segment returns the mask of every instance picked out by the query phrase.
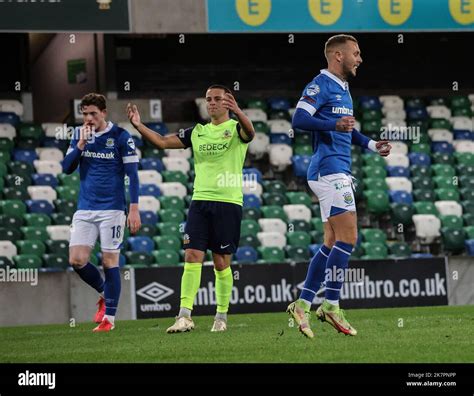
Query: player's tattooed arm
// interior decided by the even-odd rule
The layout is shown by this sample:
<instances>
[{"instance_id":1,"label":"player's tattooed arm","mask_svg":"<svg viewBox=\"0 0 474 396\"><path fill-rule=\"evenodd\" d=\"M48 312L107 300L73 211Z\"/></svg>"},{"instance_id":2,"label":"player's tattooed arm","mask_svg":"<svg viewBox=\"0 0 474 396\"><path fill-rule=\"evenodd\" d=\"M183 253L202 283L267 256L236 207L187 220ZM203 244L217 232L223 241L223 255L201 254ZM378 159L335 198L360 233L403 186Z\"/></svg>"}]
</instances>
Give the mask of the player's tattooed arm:
<instances>
[{"instance_id":1,"label":"player's tattooed arm","mask_svg":"<svg viewBox=\"0 0 474 396\"><path fill-rule=\"evenodd\" d=\"M234 113L238 120L240 127L239 133L242 139L246 142L252 141L255 135L255 131L252 123L250 120L239 107L233 95L229 93L225 93L225 96L223 100L223 106Z\"/></svg>"},{"instance_id":2,"label":"player's tattooed arm","mask_svg":"<svg viewBox=\"0 0 474 396\"><path fill-rule=\"evenodd\" d=\"M179 138L175 135L162 136L144 125L141 121L141 118L137 106L130 103L128 103L126 110L128 118L130 122L145 139L149 141L155 146L160 149L180 149L185 147Z\"/></svg>"}]
</instances>

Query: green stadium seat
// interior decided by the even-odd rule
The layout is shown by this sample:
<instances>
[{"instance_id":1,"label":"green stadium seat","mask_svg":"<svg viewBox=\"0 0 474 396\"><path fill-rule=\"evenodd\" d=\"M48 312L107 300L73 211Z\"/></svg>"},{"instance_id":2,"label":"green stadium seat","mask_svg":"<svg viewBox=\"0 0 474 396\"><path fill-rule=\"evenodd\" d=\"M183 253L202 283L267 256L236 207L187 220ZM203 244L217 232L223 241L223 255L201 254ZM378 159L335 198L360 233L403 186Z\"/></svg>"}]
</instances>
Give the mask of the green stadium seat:
<instances>
[{"instance_id":1,"label":"green stadium seat","mask_svg":"<svg viewBox=\"0 0 474 396\"><path fill-rule=\"evenodd\" d=\"M452 110L452 116L454 117L458 117L462 116L463 117L467 117L471 118L473 114L472 110L469 108L460 108Z\"/></svg>"},{"instance_id":2,"label":"green stadium seat","mask_svg":"<svg viewBox=\"0 0 474 396\"><path fill-rule=\"evenodd\" d=\"M380 110L364 110L362 114L362 120L365 121L376 121L381 120L383 115L382 114Z\"/></svg>"},{"instance_id":3,"label":"green stadium seat","mask_svg":"<svg viewBox=\"0 0 474 396\"><path fill-rule=\"evenodd\" d=\"M61 213L68 215L73 216L76 210L77 203L74 201L58 199L54 201L55 209L56 207L56 212Z\"/></svg>"},{"instance_id":4,"label":"green stadium seat","mask_svg":"<svg viewBox=\"0 0 474 396\"><path fill-rule=\"evenodd\" d=\"M415 201L429 201L433 202L436 201L436 196L435 191L432 190L416 189L412 192L413 197Z\"/></svg>"},{"instance_id":5,"label":"green stadium seat","mask_svg":"<svg viewBox=\"0 0 474 396\"><path fill-rule=\"evenodd\" d=\"M18 255L13 257L13 259L18 269L37 269L41 268L42 264L42 260L39 256L28 254L24 254L26 255Z\"/></svg>"},{"instance_id":6,"label":"green stadium seat","mask_svg":"<svg viewBox=\"0 0 474 396\"><path fill-rule=\"evenodd\" d=\"M49 239L44 242L45 245L48 253L62 255L68 256L69 252L69 242L66 240L51 240Z\"/></svg>"},{"instance_id":7,"label":"green stadium seat","mask_svg":"<svg viewBox=\"0 0 474 396\"><path fill-rule=\"evenodd\" d=\"M416 214L431 214L436 216L440 216L437 209L433 202L425 201L417 201L419 202L414 202L413 206L414 204Z\"/></svg>"},{"instance_id":8,"label":"green stadium seat","mask_svg":"<svg viewBox=\"0 0 474 396\"><path fill-rule=\"evenodd\" d=\"M458 164L460 165L469 166L474 166L474 155L473 153L463 152L455 152L454 155Z\"/></svg>"},{"instance_id":9,"label":"green stadium seat","mask_svg":"<svg viewBox=\"0 0 474 396\"><path fill-rule=\"evenodd\" d=\"M462 194L461 195L462 200L474 200L474 190L468 187L466 188L462 188L458 191Z\"/></svg>"},{"instance_id":10,"label":"green stadium seat","mask_svg":"<svg viewBox=\"0 0 474 396\"><path fill-rule=\"evenodd\" d=\"M432 159L435 165L436 164L447 164L453 166L454 164L454 158L451 154L447 154L438 152L432 154Z\"/></svg>"},{"instance_id":11,"label":"green stadium seat","mask_svg":"<svg viewBox=\"0 0 474 396\"><path fill-rule=\"evenodd\" d=\"M19 137L23 139L26 139L30 138L39 141L42 137L44 133L41 127L42 126L30 124L24 124L20 127L19 132Z\"/></svg>"},{"instance_id":12,"label":"green stadium seat","mask_svg":"<svg viewBox=\"0 0 474 396\"><path fill-rule=\"evenodd\" d=\"M466 226L468 227L464 227L466 238L467 239L474 239L474 226Z\"/></svg>"},{"instance_id":13,"label":"green stadium seat","mask_svg":"<svg viewBox=\"0 0 474 396\"><path fill-rule=\"evenodd\" d=\"M25 162L16 161L12 161L7 164L7 165L9 169L9 173L23 177L29 177L31 174L35 173L35 169L33 165L31 163Z\"/></svg>"},{"instance_id":14,"label":"green stadium seat","mask_svg":"<svg viewBox=\"0 0 474 396\"><path fill-rule=\"evenodd\" d=\"M156 226L148 224L142 224L139 231L135 234L138 236L144 236L152 238L157 234Z\"/></svg>"},{"instance_id":15,"label":"green stadium seat","mask_svg":"<svg viewBox=\"0 0 474 396\"><path fill-rule=\"evenodd\" d=\"M465 234L464 229L456 229L444 227L441 230L443 244L446 251L453 253L461 253L464 249Z\"/></svg>"},{"instance_id":16,"label":"green stadium seat","mask_svg":"<svg viewBox=\"0 0 474 396\"><path fill-rule=\"evenodd\" d=\"M27 226L44 227L51 225L51 218L47 215L43 213L28 213L23 216L26 224Z\"/></svg>"},{"instance_id":17,"label":"green stadium seat","mask_svg":"<svg viewBox=\"0 0 474 396\"><path fill-rule=\"evenodd\" d=\"M69 175L64 173L57 175L57 177L60 184L60 185L65 186L79 187L80 183L80 177L79 173L75 172Z\"/></svg>"},{"instance_id":18,"label":"green stadium seat","mask_svg":"<svg viewBox=\"0 0 474 396\"><path fill-rule=\"evenodd\" d=\"M286 246L285 249L287 258L291 261L300 262L307 262L311 258L307 247L299 246Z\"/></svg>"},{"instance_id":19,"label":"green stadium seat","mask_svg":"<svg viewBox=\"0 0 474 396\"><path fill-rule=\"evenodd\" d=\"M433 180L435 183L436 188L450 189L454 189L457 190L458 188L457 183L456 185L457 179L452 177L442 176L435 176L434 175Z\"/></svg>"},{"instance_id":20,"label":"green stadium seat","mask_svg":"<svg viewBox=\"0 0 474 396\"><path fill-rule=\"evenodd\" d=\"M295 145L312 145L312 134L307 132L304 132L300 133L295 133Z\"/></svg>"},{"instance_id":21,"label":"green stadium seat","mask_svg":"<svg viewBox=\"0 0 474 396\"><path fill-rule=\"evenodd\" d=\"M270 130L269 125L262 121L256 121L254 122L253 123L254 129L256 133L260 133L269 134L270 132Z\"/></svg>"},{"instance_id":22,"label":"green stadium seat","mask_svg":"<svg viewBox=\"0 0 474 396\"><path fill-rule=\"evenodd\" d=\"M62 200L73 201L78 199L79 193L79 187L77 186L57 186L56 189L57 195L58 193L58 198Z\"/></svg>"},{"instance_id":23,"label":"green stadium seat","mask_svg":"<svg viewBox=\"0 0 474 396\"><path fill-rule=\"evenodd\" d=\"M309 233L311 230L311 224L308 222L304 220L291 220L288 224L288 229L291 231L303 231Z\"/></svg>"},{"instance_id":24,"label":"green stadium seat","mask_svg":"<svg viewBox=\"0 0 474 396\"><path fill-rule=\"evenodd\" d=\"M3 214L13 216L23 216L26 212L26 206L22 201L18 200L4 200L0 201L0 213Z\"/></svg>"},{"instance_id":25,"label":"green stadium seat","mask_svg":"<svg viewBox=\"0 0 474 396\"><path fill-rule=\"evenodd\" d=\"M40 241L44 242L49 239L49 235L47 232L45 227L24 226L20 228L25 240L40 240Z\"/></svg>"},{"instance_id":26,"label":"green stadium seat","mask_svg":"<svg viewBox=\"0 0 474 396\"><path fill-rule=\"evenodd\" d=\"M430 166L416 165L412 165L410 168L410 172L412 177L430 177L431 175L431 168Z\"/></svg>"},{"instance_id":27,"label":"green stadium seat","mask_svg":"<svg viewBox=\"0 0 474 396\"><path fill-rule=\"evenodd\" d=\"M5 184L5 186L9 187L13 187L26 189L27 186L31 185L32 181L30 176L29 175L29 174L18 175L18 174L11 173L4 176Z\"/></svg>"},{"instance_id":28,"label":"green stadium seat","mask_svg":"<svg viewBox=\"0 0 474 396\"><path fill-rule=\"evenodd\" d=\"M451 96L450 105L451 109L467 108L471 108L471 103L468 97L464 96L457 95L452 97Z\"/></svg>"},{"instance_id":29,"label":"green stadium seat","mask_svg":"<svg viewBox=\"0 0 474 396\"><path fill-rule=\"evenodd\" d=\"M474 165L458 164L454 166L455 167L457 175L462 176L460 175L465 175L474 176ZM1 163L0 165L1 167Z\"/></svg>"},{"instance_id":30,"label":"green stadium seat","mask_svg":"<svg viewBox=\"0 0 474 396\"><path fill-rule=\"evenodd\" d=\"M435 184L434 186L434 181L429 177L413 177L411 181L413 186L416 186L416 189L421 190L421 189L426 190L434 190Z\"/></svg>"},{"instance_id":31,"label":"green stadium seat","mask_svg":"<svg viewBox=\"0 0 474 396\"><path fill-rule=\"evenodd\" d=\"M463 212L465 213L469 213L474 214L474 200L464 200L466 201L462 201L461 204L463 208Z\"/></svg>"},{"instance_id":32,"label":"green stadium seat","mask_svg":"<svg viewBox=\"0 0 474 396\"><path fill-rule=\"evenodd\" d=\"M307 155L311 156L313 154L313 150L311 145L295 145L294 148L294 155Z\"/></svg>"},{"instance_id":33,"label":"green stadium seat","mask_svg":"<svg viewBox=\"0 0 474 396\"><path fill-rule=\"evenodd\" d=\"M272 193L278 193L285 194L287 190L286 186L282 181L278 180L266 180L264 181L263 182L263 187L265 192Z\"/></svg>"},{"instance_id":34,"label":"green stadium seat","mask_svg":"<svg viewBox=\"0 0 474 396\"><path fill-rule=\"evenodd\" d=\"M24 225L24 221L23 217L14 216L8 215L0 215L0 227L13 228L18 228L18 230L20 226Z\"/></svg>"},{"instance_id":35,"label":"green stadium seat","mask_svg":"<svg viewBox=\"0 0 474 396\"><path fill-rule=\"evenodd\" d=\"M157 250L166 250L166 249L178 251L182 248L182 243L181 239L175 236L161 235L153 237Z\"/></svg>"},{"instance_id":36,"label":"green stadium seat","mask_svg":"<svg viewBox=\"0 0 474 396\"><path fill-rule=\"evenodd\" d=\"M2 186L1 186L3 189L4 182L3 178L6 174L7 176L8 170L6 164L0 161L0 179L2 183Z\"/></svg>"},{"instance_id":37,"label":"green stadium seat","mask_svg":"<svg viewBox=\"0 0 474 396\"><path fill-rule=\"evenodd\" d=\"M165 182L178 182L186 186L188 182L188 180L187 175L180 171L172 171L166 170L161 172L162 175Z\"/></svg>"},{"instance_id":38,"label":"green stadium seat","mask_svg":"<svg viewBox=\"0 0 474 396\"><path fill-rule=\"evenodd\" d=\"M430 121L430 128L437 129L446 129L450 130L452 129L452 125L449 120L448 120L441 118L432 118Z\"/></svg>"},{"instance_id":39,"label":"green stadium seat","mask_svg":"<svg viewBox=\"0 0 474 396\"><path fill-rule=\"evenodd\" d=\"M257 237L257 233L261 231L260 227L257 221L253 220L242 220L241 223L241 232L240 230L241 236L253 235Z\"/></svg>"},{"instance_id":40,"label":"green stadium seat","mask_svg":"<svg viewBox=\"0 0 474 396\"><path fill-rule=\"evenodd\" d=\"M14 146L14 141L8 138L6 138L2 137L1 139L0 137L0 151L6 152L10 152L13 150Z\"/></svg>"},{"instance_id":41,"label":"green stadium seat","mask_svg":"<svg viewBox=\"0 0 474 396\"><path fill-rule=\"evenodd\" d=\"M467 226L474 226L474 215L470 213L465 213L467 214L463 214L464 225Z\"/></svg>"},{"instance_id":42,"label":"green stadium seat","mask_svg":"<svg viewBox=\"0 0 474 396\"><path fill-rule=\"evenodd\" d=\"M239 246L250 246L256 249L257 248L260 246L260 242L257 236L251 235L245 235L247 236L242 236L240 237Z\"/></svg>"},{"instance_id":43,"label":"green stadium seat","mask_svg":"<svg viewBox=\"0 0 474 396\"><path fill-rule=\"evenodd\" d=\"M364 120L362 123L362 130L364 134L376 133L380 133L380 131L382 127L382 123L380 119L375 119L377 120Z\"/></svg>"},{"instance_id":44,"label":"green stadium seat","mask_svg":"<svg viewBox=\"0 0 474 396\"><path fill-rule=\"evenodd\" d=\"M367 203L367 209L369 213L376 214L380 214L388 212L390 208L388 192L376 191L370 191L370 190L363 193Z\"/></svg>"},{"instance_id":45,"label":"green stadium seat","mask_svg":"<svg viewBox=\"0 0 474 396\"><path fill-rule=\"evenodd\" d=\"M316 230L322 232L324 231L324 227L323 222L321 218L312 218L311 221L311 225L313 230Z\"/></svg>"},{"instance_id":46,"label":"green stadium seat","mask_svg":"<svg viewBox=\"0 0 474 396\"><path fill-rule=\"evenodd\" d=\"M282 206L287 204L288 200L286 196L280 193L263 193L262 196L264 205L277 205Z\"/></svg>"},{"instance_id":47,"label":"green stadium seat","mask_svg":"<svg viewBox=\"0 0 474 396\"><path fill-rule=\"evenodd\" d=\"M429 155L431 154L431 148L429 144L425 143L419 143L417 144L412 144L410 148L410 152L419 153L423 153Z\"/></svg>"},{"instance_id":48,"label":"green stadium seat","mask_svg":"<svg viewBox=\"0 0 474 396\"><path fill-rule=\"evenodd\" d=\"M371 191L388 191L388 186L386 182L385 178L373 178L369 177L369 178L364 179L364 183L366 190Z\"/></svg>"},{"instance_id":49,"label":"green stadium seat","mask_svg":"<svg viewBox=\"0 0 474 396\"><path fill-rule=\"evenodd\" d=\"M53 268L62 269L64 270L69 268L69 260L67 255L51 254L44 254L43 257L44 266L47 268Z\"/></svg>"},{"instance_id":50,"label":"green stadium seat","mask_svg":"<svg viewBox=\"0 0 474 396\"><path fill-rule=\"evenodd\" d=\"M361 168L364 164L364 162L362 156L357 154L352 154L352 160L351 164L352 166L352 170L355 168Z\"/></svg>"},{"instance_id":51,"label":"green stadium seat","mask_svg":"<svg viewBox=\"0 0 474 396\"><path fill-rule=\"evenodd\" d=\"M414 206L410 204L397 203L393 203L389 206L391 206L391 215L392 223L396 225L398 224L409 225L413 223L412 218L414 211Z\"/></svg>"},{"instance_id":52,"label":"green stadium seat","mask_svg":"<svg viewBox=\"0 0 474 396\"><path fill-rule=\"evenodd\" d=\"M363 169L364 177L367 178L372 178L372 179L376 178L380 179L384 179L387 177L387 173L386 168L379 166L365 166L361 169ZM368 184L366 180L364 180L364 181L366 185Z\"/></svg>"},{"instance_id":53,"label":"green stadium seat","mask_svg":"<svg viewBox=\"0 0 474 396\"><path fill-rule=\"evenodd\" d=\"M153 255L149 254L145 252L136 252L129 251L125 252L126 261L128 265L132 265L150 266L153 262L154 260Z\"/></svg>"},{"instance_id":54,"label":"green stadium seat","mask_svg":"<svg viewBox=\"0 0 474 396\"><path fill-rule=\"evenodd\" d=\"M436 196L436 200L452 200L459 201L460 199L460 195L458 191L453 189L440 188L435 190Z\"/></svg>"},{"instance_id":55,"label":"green stadium seat","mask_svg":"<svg viewBox=\"0 0 474 396\"><path fill-rule=\"evenodd\" d=\"M265 113L267 110L267 102L261 99L249 99L247 103L247 108L258 109L260 109L264 111Z\"/></svg>"},{"instance_id":56,"label":"green stadium seat","mask_svg":"<svg viewBox=\"0 0 474 396\"><path fill-rule=\"evenodd\" d=\"M379 155L372 153L370 154L364 154L362 155L364 162L366 166L379 167L381 167L385 169L386 165L386 163L384 159Z\"/></svg>"},{"instance_id":57,"label":"green stadium seat","mask_svg":"<svg viewBox=\"0 0 474 396\"><path fill-rule=\"evenodd\" d=\"M389 254L389 258L406 258L410 257L412 252L410 247L407 243L403 242L394 242L396 243L391 243L388 245L390 256Z\"/></svg>"},{"instance_id":58,"label":"green stadium seat","mask_svg":"<svg viewBox=\"0 0 474 396\"><path fill-rule=\"evenodd\" d=\"M259 209L261 209L262 216L265 218L279 218L286 222L287 220L287 216L282 207L274 205L269 205L271 206L263 206Z\"/></svg>"},{"instance_id":59,"label":"green stadium seat","mask_svg":"<svg viewBox=\"0 0 474 396\"><path fill-rule=\"evenodd\" d=\"M382 231L382 230L374 228L369 228L371 229L361 229L360 232L364 239L364 242L376 243L380 243L385 244L387 239L386 233Z\"/></svg>"},{"instance_id":60,"label":"green stadium seat","mask_svg":"<svg viewBox=\"0 0 474 396\"><path fill-rule=\"evenodd\" d=\"M17 243L16 244L19 254L32 254L37 256L40 257L46 252L46 247L42 240L20 240L15 242Z\"/></svg>"},{"instance_id":61,"label":"green stadium seat","mask_svg":"<svg viewBox=\"0 0 474 396\"><path fill-rule=\"evenodd\" d=\"M324 241L324 232L320 230L313 230L309 232L312 240L312 243L319 244L323 243Z\"/></svg>"},{"instance_id":62,"label":"green stadium seat","mask_svg":"<svg viewBox=\"0 0 474 396\"><path fill-rule=\"evenodd\" d=\"M0 227L0 240L15 242L18 240L22 239L22 235L21 231L17 228L4 227Z\"/></svg>"},{"instance_id":63,"label":"green stadium seat","mask_svg":"<svg viewBox=\"0 0 474 396\"><path fill-rule=\"evenodd\" d=\"M147 146L143 151L143 158L159 158L161 159L164 155L164 150L159 150L158 148L154 147ZM145 138L145 140L146 145L148 141Z\"/></svg>"},{"instance_id":64,"label":"green stadium seat","mask_svg":"<svg viewBox=\"0 0 474 396\"><path fill-rule=\"evenodd\" d=\"M445 164L435 164L431 167L434 172L435 177L436 176L440 176L448 178L452 181L453 175L454 177L456 173L455 170L452 166Z\"/></svg>"},{"instance_id":65,"label":"green stadium seat","mask_svg":"<svg viewBox=\"0 0 474 396\"><path fill-rule=\"evenodd\" d=\"M361 258L365 260L387 259L388 254L386 245L382 243L377 243L365 242L361 244L363 248L365 253Z\"/></svg>"},{"instance_id":66,"label":"green stadium seat","mask_svg":"<svg viewBox=\"0 0 474 396\"><path fill-rule=\"evenodd\" d=\"M361 245L356 245L354 248L350 258L350 260L356 259L360 259L364 254L364 251Z\"/></svg>"},{"instance_id":67,"label":"green stadium seat","mask_svg":"<svg viewBox=\"0 0 474 396\"><path fill-rule=\"evenodd\" d=\"M11 161L11 156L10 152L6 151L0 151L0 163L6 163Z\"/></svg>"},{"instance_id":68,"label":"green stadium seat","mask_svg":"<svg viewBox=\"0 0 474 396\"><path fill-rule=\"evenodd\" d=\"M168 223L164 222L166 223L158 223L157 226L160 235L168 235L175 236L181 240L183 236L181 230L180 232L180 227L179 223L171 222L172 223Z\"/></svg>"},{"instance_id":69,"label":"green stadium seat","mask_svg":"<svg viewBox=\"0 0 474 396\"><path fill-rule=\"evenodd\" d=\"M306 207L311 207L312 203L311 197L306 193L304 192L288 192L287 191L286 196L288 199L290 204L302 204L308 206Z\"/></svg>"},{"instance_id":70,"label":"green stadium seat","mask_svg":"<svg viewBox=\"0 0 474 396\"><path fill-rule=\"evenodd\" d=\"M471 176L467 175L463 175L459 177L460 188L469 188L470 190L474 190L474 178Z\"/></svg>"},{"instance_id":71,"label":"green stadium seat","mask_svg":"<svg viewBox=\"0 0 474 396\"><path fill-rule=\"evenodd\" d=\"M28 150L34 150L36 149L38 145L38 141L36 139L30 138L17 138L16 141L16 147L17 149Z\"/></svg>"},{"instance_id":72,"label":"green stadium seat","mask_svg":"<svg viewBox=\"0 0 474 396\"><path fill-rule=\"evenodd\" d=\"M72 224L72 215L67 214L63 213L52 213L51 216L51 218L53 225L68 225Z\"/></svg>"},{"instance_id":73,"label":"green stadium seat","mask_svg":"<svg viewBox=\"0 0 474 396\"><path fill-rule=\"evenodd\" d=\"M286 233L287 243L287 245L294 246L299 246L307 248L311 243L311 238L310 234L302 231L297 231L293 232L290 232Z\"/></svg>"},{"instance_id":74,"label":"green stadium seat","mask_svg":"<svg viewBox=\"0 0 474 396\"><path fill-rule=\"evenodd\" d=\"M261 216L261 212L259 208L248 207L244 207L243 210L243 219L254 220L258 220Z\"/></svg>"},{"instance_id":75,"label":"green stadium seat","mask_svg":"<svg viewBox=\"0 0 474 396\"><path fill-rule=\"evenodd\" d=\"M312 217L321 217L321 214L320 207L319 203L316 203L312 205L311 206Z\"/></svg>"},{"instance_id":76,"label":"green stadium seat","mask_svg":"<svg viewBox=\"0 0 474 396\"><path fill-rule=\"evenodd\" d=\"M262 260L258 260L258 263L280 263L284 262L285 258L285 255L283 250L277 247L260 247L257 249L260 255L261 259Z\"/></svg>"},{"instance_id":77,"label":"green stadium seat","mask_svg":"<svg viewBox=\"0 0 474 396\"><path fill-rule=\"evenodd\" d=\"M3 195L4 199L11 200L17 200L24 201L30 199L30 196L26 190L26 188L8 187L7 187L3 189Z\"/></svg>"},{"instance_id":78,"label":"green stadium seat","mask_svg":"<svg viewBox=\"0 0 474 396\"><path fill-rule=\"evenodd\" d=\"M460 217L453 215L441 215L440 218L442 225L442 227L444 227L452 229L462 229L463 227L463 221L462 217Z\"/></svg>"},{"instance_id":79,"label":"green stadium seat","mask_svg":"<svg viewBox=\"0 0 474 396\"><path fill-rule=\"evenodd\" d=\"M175 266L179 265L180 261L180 259L179 254L175 251L167 249L162 249L164 250L156 250L152 252L152 254L155 260L155 263L159 266Z\"/></svg>"},{"instance_id":80,"label":"green stadium seat","mask_svg":"<svg viewBox=\"0 0 474 396\"><path fill-rule=\"evenodd\" d=\"M358 183L361 183L364 175L362 167L354 166L353 166L351 170L352 176L357 179L358 179Z\"/></svg>"},{"instance_id":81,"label":"green stadium seat","mask_svg":"<svg viewBox=\"0 0 474 396\"><path fill-rule=\"evenodd\" d=\"M180 223L184 221L185 219L184 213L180 210L172 209L162 209L158 211L158 213L159 217L162 222L169 222Z\"/></svg>"},{"instance_id":82,"label":"green stadium seat","mask_svg":"<svg viewBox=\"0 0 474 396\"><path fill-rule=\"evenodd\" d=\"M157 199L159 199L161 205L161 209L170 209L179 210L181 211L185 209L185 202L181 199L179 197L173 196L161 196Z\"/></svg>"}]
</instances>

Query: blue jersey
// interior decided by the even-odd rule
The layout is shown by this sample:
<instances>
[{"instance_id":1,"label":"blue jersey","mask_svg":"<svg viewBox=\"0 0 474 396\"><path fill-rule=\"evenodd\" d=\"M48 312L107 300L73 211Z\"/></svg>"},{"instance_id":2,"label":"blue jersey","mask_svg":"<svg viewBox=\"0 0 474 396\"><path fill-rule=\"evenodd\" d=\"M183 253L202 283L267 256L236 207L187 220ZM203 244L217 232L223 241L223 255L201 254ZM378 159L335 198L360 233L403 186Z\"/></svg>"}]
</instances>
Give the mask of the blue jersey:
<instances>
[{"instance_id":1,"label":"blue jersey","mask_svg":"<svg viewBox=\"0 0 474 396\"><path fill-rule=\"evenodd\" d=\"M333 74L326 70L321 70L321 73L312 80L306 87L296 107L301 108L307 111L314 117L324 121L336 121L343 116L353 116L353 105L347 82L343 81ZM317 180L319 175L322 176L337 173L351 174L351 150L352 132L330 131L314 131L313 135L313 153L307 174L308 180Z\"/></svg>"},{"instance_id":2,"label":"blue jersey","mask_svg":"<svg viewBox=\"0 0 474 396\"><path fill-rule=\"evenodd\" d=\"M139 162L135 147L135 142L128 132L109 121L105 130L94 134L94 136L86 145L79 162L80 180L80 189L78 205L78 210L126 210L125 187L124 183L125 171L124 164ZM68 153L76 147L78 139L73 138Z\"/></svg>"}]
</instances>

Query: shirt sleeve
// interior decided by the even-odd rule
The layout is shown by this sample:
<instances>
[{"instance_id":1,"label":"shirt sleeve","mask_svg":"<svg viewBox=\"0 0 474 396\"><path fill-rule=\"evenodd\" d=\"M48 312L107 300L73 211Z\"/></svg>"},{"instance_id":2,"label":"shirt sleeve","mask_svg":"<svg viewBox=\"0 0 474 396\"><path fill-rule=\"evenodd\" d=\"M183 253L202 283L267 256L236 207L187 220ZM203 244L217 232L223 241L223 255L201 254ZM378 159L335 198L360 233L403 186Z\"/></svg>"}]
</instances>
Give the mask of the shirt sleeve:
<instances>
[{"instance_id":1,"label":"shirt sleeve","mask_svg":"<svg viewBox=\"0 0 474 396\"><path fill-rule=\"evenodd\" d=\"M136 152L135 142L129 132L125 131L122 135L120 141L120 153L122 160L123 164L134 163L138 163L139 161L138 156Z\"/></svg>"},{"instance_id":2,"label":"shirt sleeve","mask_svg":"<svg viewBox=\"0 0 474 396\"><path fill-rule=\"evenodd\" d=\"M191 135L194 129L194 127L192 127L184 129L184 131L180 131L176 136L179 138L186 148L192 147L192 144Z\"/></svg>"},{"instance_id":3,"label":"shirt sleeve","mask_svg":"<svg viewBox=\"0 0 474 396\"><path fill-rule=\"evenodd\" d=\"M311 116L315 114L318 109L325 104L327 100L326 97L327 96L325 91L324 80L321 84L317 81L314 81L309 84L305 88L299 101L296 107L297 109L300 108L306 110Z\"/></svg>"}]
</instances>

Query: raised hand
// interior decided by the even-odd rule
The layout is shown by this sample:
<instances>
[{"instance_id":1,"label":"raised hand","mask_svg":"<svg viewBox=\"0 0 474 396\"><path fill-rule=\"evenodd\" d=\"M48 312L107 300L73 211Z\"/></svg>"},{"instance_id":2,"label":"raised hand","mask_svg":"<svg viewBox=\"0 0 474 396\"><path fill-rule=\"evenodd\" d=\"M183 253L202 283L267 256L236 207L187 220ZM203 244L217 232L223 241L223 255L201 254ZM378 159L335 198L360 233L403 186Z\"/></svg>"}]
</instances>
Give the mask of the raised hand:
<instances>
[{"instance_id":1,"label":"raised hand","mask_svg":"<svg viewBox=\"0 0 474 396\"><path fill-rule=\"evenodd\" d=\"M131 124L136 128L140 125L141 121L140 114L139 114L137 106L130 103L128 103L126 108L127 116Z\"/></svg>"}]
</instances>

